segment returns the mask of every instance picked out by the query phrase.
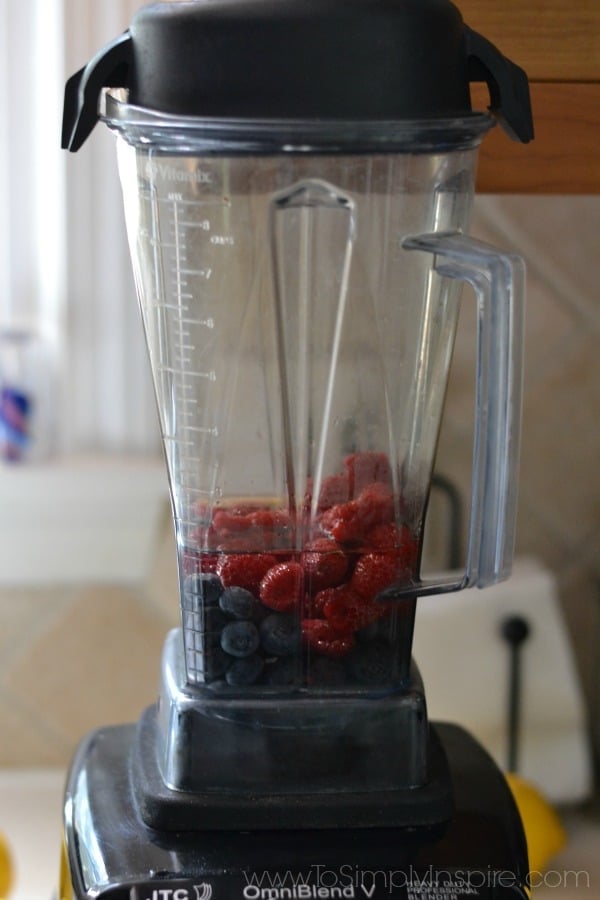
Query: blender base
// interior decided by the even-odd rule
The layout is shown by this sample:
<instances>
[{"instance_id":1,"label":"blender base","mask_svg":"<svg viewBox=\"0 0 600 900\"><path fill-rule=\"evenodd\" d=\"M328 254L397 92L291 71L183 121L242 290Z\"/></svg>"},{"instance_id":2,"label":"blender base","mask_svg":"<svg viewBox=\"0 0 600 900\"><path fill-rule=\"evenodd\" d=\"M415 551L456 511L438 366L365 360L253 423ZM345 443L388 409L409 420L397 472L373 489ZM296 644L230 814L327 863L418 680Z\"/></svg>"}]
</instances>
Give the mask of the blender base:
<instances>
[{"instance_id":1,"label":"blender base","mask_svg":"<svg viewBox=\"0 0 600 900\"><path fill-rule=\"evenodd\" d=\"M159 768L157 754L159 725L156 706L144 711L133 735L131 777L134 799L145 824L158 831L230 830L233 821L239 829L251 830L275 828L289 829L359 827L431 826L449 820L453 811L452 787L445 753L435 731L429 734L427 745L427 781L420 787L395 785L392 790L368 789L366 776L358 782L365 789L342 790L331 777L332 786L317 792L311 784L312 767L307 766L304 773L298 765L297 785L295 791L279 789L275 767L271 779L256 780L254 789L218 791L213 787L224 782L223 772L229 772L222 723L215 719L204 717L205 747L199 756L205 767L204 790L183 791L167 788ZM340 746L327 733L305 734L302 741L293 733L284 730L268 735L267 740L276 740L279 755L298 760L301 755L326 757L319 767L332 772L341 754L345 752L348 767L361 755L350 734ZM253 745L239 754L238 766L246 766L252 775L256 754ZM381 743L379 769L386 767L386 755L394 755L388 742ZM263 729L244 731L241 743L260 737L264 737ZM224 765L219 779L218 767L219 757ZM270 752L269 758L277 758L277 753ZM294 751L294 741L302 748ZM333 746L326 747L328 738Z\"/></svg>"},{"instance_id":2,"label":"blender base","mask_svg":"<svg viewBox=\"0 0 600 900\"><path fill-rule=\"evenodd\" d=\"M158 703L144 712L136 728L131 747L133 795L145 824L158 831L229 830L233 821L239 829L377 827L436 824L450 819L453 808L451 782L444 751L435 735L430 735L423 684L414 662L399 689L358 693L321 691L304 694L294 688L293 699L280 691L268 694L263 686L258 697L239 696L224 689L199 688L191 690L187 683L181 631L175 628L168 636L163 651L161 685Z\"/></svg>"},{"instance_id":3,"label":"blender base","mask_svg":"<svg viewBox=\"0 0 600 900\"><path fill-rule=\"evenodd\" d=\"M228 829L164 831L148 828L141 817L132 782L131 759L137 733L133 725L103 729L90 735L78 750L69 775L65 803L65 854L60 898L110 897L114 900L205 900L240 897L244 900L331 900L338 898L381 898L392 895L410 900L450 900L464 896L490 898L526 896L527 854L522 826L506 780L489 756L465 731L453 725L437 724L431 726L448 760L455 809L447 822L431 826L352 827L341 809L338 827L286 829L279 824L276 803L268 828L243 831L233 815ZM414 790L416 807L419 788Z\"/></svg>"}]
</instances>

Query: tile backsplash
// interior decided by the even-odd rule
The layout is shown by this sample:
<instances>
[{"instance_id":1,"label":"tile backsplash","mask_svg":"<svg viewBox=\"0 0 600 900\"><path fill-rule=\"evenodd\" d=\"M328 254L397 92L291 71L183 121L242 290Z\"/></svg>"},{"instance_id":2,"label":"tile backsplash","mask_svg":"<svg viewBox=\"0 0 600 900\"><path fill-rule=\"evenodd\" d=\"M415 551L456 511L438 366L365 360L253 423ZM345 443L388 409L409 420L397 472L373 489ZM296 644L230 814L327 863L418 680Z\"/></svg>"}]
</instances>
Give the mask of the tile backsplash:
<instances>
[{"instance_id":1,"label":"tile backsplash","mask_svg":"<svg viewBox=\"0 0 600 900\"><path fill-rule=\"evenodd\" d=\"M478 197L472 231L475 236L525 256L528 275L524 417L517 554L538 557L558 578L564 613L575 651L597 756L600 750L600 296L597 259L600 230L600 197L518 197ZM147 577L138 584L111 582L10 588L0 587L0 766L66 765L81 736L92 727L136 719L144 706L155 701L161 649L165 633L178 619L174 542L165 499L165 515ZM474 303L465 295L438 456L437 471L453 481L468 503L471 452L475 325Z\"/></svg>"}]
</instances>

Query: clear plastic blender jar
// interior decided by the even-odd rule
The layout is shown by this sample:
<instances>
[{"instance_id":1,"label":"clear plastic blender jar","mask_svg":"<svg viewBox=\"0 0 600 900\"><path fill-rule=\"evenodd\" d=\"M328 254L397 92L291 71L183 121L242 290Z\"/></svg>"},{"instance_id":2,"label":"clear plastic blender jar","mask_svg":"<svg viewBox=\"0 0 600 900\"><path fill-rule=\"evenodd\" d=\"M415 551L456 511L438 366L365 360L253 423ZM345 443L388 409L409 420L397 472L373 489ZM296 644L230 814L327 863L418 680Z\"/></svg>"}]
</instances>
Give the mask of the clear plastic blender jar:
<instances>
[{"instance_id":1,"label":"clear plastic blender jar","mask_svg":"<svg viewBox=\"0 0 600 900\"><path fill-rule=\"evenodd\" d=\"M468 576L446 585L423 585L418 577L424 518L459 307L460 279L480 280L484 269L498 267L498 255L461 237L469 223L478 144L492 122L484 113L446 122L396 122L384 130L369 123L187 121L134 108L109 96L103 119L119 134L119 161L132 257L155 385L171 489L177 539L187 682L222 692L394 689L408 676L415 596L502 577L512 550L510 468L515 456L519 374L501 368L515 364L506 328L498 328L503 288L493 287L494 348L482 343L478 481L471 534L493 530L493 553L472 546ZM492 473L489 454L500 444L506 457ZM502 407L490 421L489 398Z\"/></svg>"}]
</instances>

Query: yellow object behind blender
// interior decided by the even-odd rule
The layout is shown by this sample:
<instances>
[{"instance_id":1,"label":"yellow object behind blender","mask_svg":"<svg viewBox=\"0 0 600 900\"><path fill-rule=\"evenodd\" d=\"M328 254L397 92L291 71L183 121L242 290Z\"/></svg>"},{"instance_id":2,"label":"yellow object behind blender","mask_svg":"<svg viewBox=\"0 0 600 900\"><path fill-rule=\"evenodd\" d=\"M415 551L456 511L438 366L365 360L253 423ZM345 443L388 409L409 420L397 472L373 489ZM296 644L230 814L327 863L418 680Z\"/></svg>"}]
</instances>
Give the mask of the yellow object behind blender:
<instances>
[{"instance_id":1,"label":"yellow object behind blender","mask_svg":"<svg viewBox=\"0 0 600 900\"><path fill-rule=\"evenodd\" d=\"M3 835L0 832L0 899L5 900L9 897L13 882L13 870L11 854L8 843Z\"/></svg>"}]
</instances>

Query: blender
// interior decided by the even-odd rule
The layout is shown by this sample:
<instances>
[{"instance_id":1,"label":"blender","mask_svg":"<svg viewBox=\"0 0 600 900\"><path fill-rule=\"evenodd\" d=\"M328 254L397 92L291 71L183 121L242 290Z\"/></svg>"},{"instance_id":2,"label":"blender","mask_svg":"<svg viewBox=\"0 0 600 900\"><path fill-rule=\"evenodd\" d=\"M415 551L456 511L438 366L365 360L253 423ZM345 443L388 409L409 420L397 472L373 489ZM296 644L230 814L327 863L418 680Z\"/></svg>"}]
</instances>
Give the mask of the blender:
<instances>
[{"instance_id":1,"label":"blender","mask_svg":"<svg viewBox=\"0 0 600 900\"><path fill-rule=\"evenodd\" d=\"M527 855L521 824L505 780L485 752L459 726L428 722L424 688L410 650L418 596L490 584L509 576L513 549L520 417L523 266L519 258L467 238L478 146L495 119L518 141L533 137L527 77L464 22L455 6L443 0L173 0L141 8L129 28L66 83L63 146L77 151L100 118L116 135L131 256L157 399L176 533L182 625L166 636L158 700L135 724L99 729L83 741L72 764L66 787L60 897L177 900L379 897L524 896L527 892ZM465 572L435 579L420 577L424 521L463 282L475 289L479 328L471 513ZM475 79L489 83L492 114L471 110L468 84Z\"/></svg>"}]
</instances>

